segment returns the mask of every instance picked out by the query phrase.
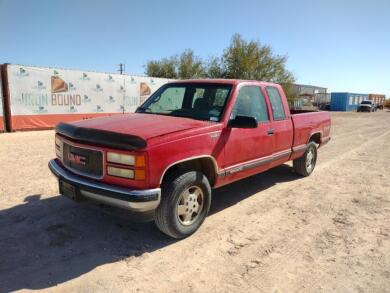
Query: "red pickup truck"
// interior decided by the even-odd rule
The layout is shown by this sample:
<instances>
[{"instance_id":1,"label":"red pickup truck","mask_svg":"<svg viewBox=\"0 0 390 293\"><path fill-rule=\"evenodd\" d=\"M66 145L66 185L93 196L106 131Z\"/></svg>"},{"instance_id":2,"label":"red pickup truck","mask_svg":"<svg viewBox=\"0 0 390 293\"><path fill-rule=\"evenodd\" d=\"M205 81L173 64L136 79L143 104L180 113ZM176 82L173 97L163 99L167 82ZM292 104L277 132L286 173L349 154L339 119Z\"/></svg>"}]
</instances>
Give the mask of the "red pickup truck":
<instances>
[{"instance_id":1,"label":"red pickup truck","mask_svg":"<svg viewBox=\"0 0 390 293\"><path fill-rule=\"evenodd\" d=\"M60 193L76 200L87 199L126 209L135 213L152 213L156 224L161 231L175 238L185 237L196 231L202 223L209 211L213 189L264 171L292 160L295 172L303 176L309 176L315 167L318 148L330 140L330 115L326 112L314 112L302 111L291 113L282 87L277 84L253 81L208 79L172 82L164 85L139 107L135 113L81 121L67 124L62 122L56 127L55 148L57 157L49 162L49 168L59 180Z\"/></svg>"}]
</instances>

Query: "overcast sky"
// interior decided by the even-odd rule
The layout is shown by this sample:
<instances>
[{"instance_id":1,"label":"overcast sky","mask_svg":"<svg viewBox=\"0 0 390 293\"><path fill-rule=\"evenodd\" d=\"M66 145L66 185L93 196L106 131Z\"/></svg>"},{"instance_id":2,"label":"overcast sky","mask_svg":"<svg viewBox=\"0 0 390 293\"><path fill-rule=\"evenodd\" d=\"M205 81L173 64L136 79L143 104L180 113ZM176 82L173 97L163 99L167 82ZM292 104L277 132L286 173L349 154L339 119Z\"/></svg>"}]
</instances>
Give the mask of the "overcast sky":
<instances>
[{"instance_id":1,"label":"overcast sky","mask_svg":"<svg viewBox=\"0 0 390 293\"><path fill-rule=\"evenodd\" d=\"M0 62L101 71L116 72L118 63L124 62L128 74L143 74L146 61L179 53L190 47L198 56L205 58L221 54L234 33L240 33L244 38L258 40L273 47L276 54L289 55L287 66L297 76L297 82L327 87L332 91L349 91L361 93L379 92L390 96L390 1L378 0L266 1L215 1L209 0L185 1L181 0L141 1L58 0L54 1L28 0L0 0Z\"/></svg>"}]
</instances>

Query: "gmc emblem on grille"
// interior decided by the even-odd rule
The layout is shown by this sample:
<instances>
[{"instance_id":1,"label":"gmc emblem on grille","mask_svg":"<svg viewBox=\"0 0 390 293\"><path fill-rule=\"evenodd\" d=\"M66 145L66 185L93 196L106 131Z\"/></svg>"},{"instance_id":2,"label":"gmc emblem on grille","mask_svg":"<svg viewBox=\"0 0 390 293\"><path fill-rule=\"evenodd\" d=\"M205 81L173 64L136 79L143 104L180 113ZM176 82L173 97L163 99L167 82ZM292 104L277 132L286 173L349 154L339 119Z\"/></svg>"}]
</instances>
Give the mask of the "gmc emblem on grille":
<instances>
[{"instance_id":1,"label":"gmc emblem on grille","mask_svg":"<svg viewBox=\"0 0 390 293\"><path fill-rule=\"evenodd\" d=\"M87 158L83 156L73 153L68 153L68 157L67 155L69 161L79 165L81 165L85 166L87 162Z\"/></svg>"}]
</instances>

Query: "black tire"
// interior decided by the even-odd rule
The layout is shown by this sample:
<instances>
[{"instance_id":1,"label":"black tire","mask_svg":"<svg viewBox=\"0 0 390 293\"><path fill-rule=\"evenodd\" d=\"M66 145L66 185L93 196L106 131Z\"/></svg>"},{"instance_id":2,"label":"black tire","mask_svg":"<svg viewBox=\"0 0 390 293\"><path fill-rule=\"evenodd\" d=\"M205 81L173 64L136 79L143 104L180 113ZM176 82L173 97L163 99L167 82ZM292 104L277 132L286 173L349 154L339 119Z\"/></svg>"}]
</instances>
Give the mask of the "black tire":
<instances>
[{"instance_id":1,"label":"black tire","mask_svg":"<svg viewBox=\"0 0 390 293\"><path fill-rule=\"evenodd\" d=\"M202 173L195 171L180 171L171 175L162 186L162 190L161 201L155 213L155 223L162 232L176 239L184 238L195 232L201 225L205 219L209 211L211 202L211 188L207 177ZM199 188L202 192L202 206L198 214L194 213L196 215L193 219L193 223L185 225L178 214L178 205L182 199L183 193L187 190L191 190L191 188Z\"/></svg>"},{"instance_id":2,"label":"black tire","mask_svg":"<svg viewBox=\"0 0 390 293\"><path fill-rule=\"evenodd\" d=\"M295 172L305 177L310 175L313 171L315 167L317 159L317 146L315 142L311 141L308 145L308 146L303 156L297 159L293 160L293 168ZM311 152L313 157L311 163L311 167L309 168L307 164L308 157Z\"/></svg>"}]
</instances>

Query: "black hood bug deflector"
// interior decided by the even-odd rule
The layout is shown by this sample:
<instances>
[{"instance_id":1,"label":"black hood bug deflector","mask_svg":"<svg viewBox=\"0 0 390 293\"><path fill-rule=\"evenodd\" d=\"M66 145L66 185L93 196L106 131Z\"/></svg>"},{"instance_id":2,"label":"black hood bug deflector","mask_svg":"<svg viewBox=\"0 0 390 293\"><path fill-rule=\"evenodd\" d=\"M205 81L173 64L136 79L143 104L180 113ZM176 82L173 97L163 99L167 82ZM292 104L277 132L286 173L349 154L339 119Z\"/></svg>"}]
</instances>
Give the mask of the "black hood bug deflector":
<instances>
[{"instance_id":1,"label":"black hood bug deflector","mask_svg":"<svg viewBox=\"0 0 390 293\"><path fill-rule=\"evenodd\" d=\"M56 133L81 143L83 143L110 148L125 150L137 150L145 148L147 144L145 140L137 136L124 134L115 132L90 128L79 127L71 124L63 123L59 123L56 127Z\"/></svg>"}]
</instances>

